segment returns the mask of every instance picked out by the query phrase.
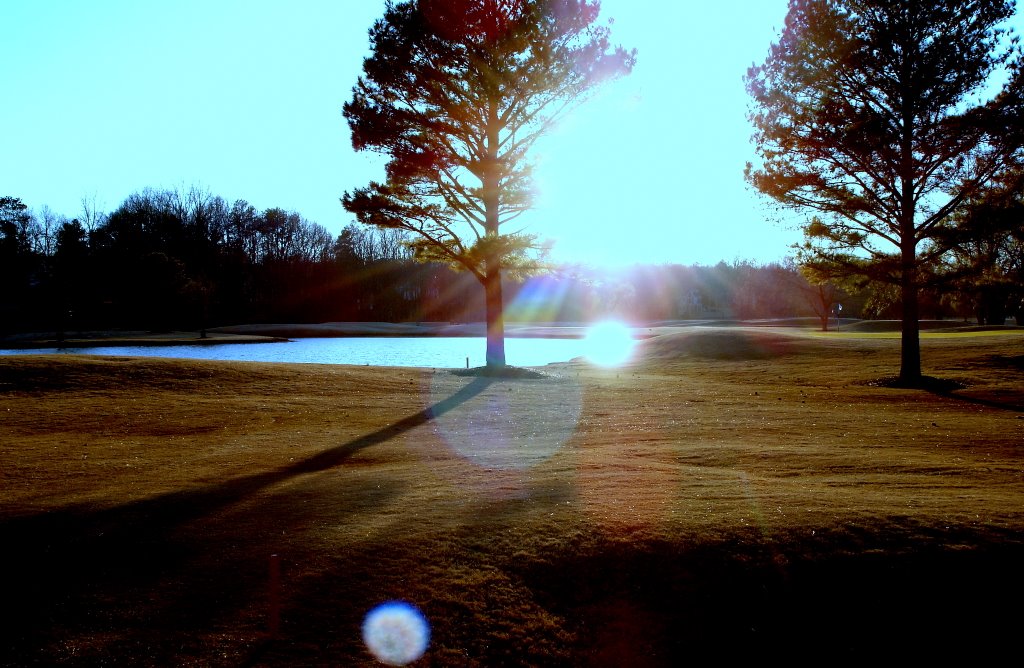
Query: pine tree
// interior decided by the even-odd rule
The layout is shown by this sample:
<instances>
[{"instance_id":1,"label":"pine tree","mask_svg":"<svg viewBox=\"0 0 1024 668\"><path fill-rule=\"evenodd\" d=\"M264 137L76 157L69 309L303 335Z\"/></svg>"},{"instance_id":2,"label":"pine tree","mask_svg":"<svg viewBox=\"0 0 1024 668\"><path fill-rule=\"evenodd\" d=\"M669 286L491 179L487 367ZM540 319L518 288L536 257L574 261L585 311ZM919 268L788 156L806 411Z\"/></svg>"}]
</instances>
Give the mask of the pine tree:
<instances>
[{"instance_id":1,"label":"pine tree","mask_svg":"<svg viewBox=\"0 0 1024 668\"><path fill-rule=\"evenodd\" d=\"M364 61L363 72L344 111L356 150L372 150L389 156L384 184L375 182L345 194L343 204L361 223L413 232L412 248L418 261L439 262L471 273L483 285L486 302L488 368L505 366L502 278L537 270L537 236L503 228L531 206L529 150L560 118L587 98L600 82L630 72L636 53L609 46L609 27L596 24L600 3L583 0L420 0L387 5L385 14L369 31L373 53Z\"/></svg>"},{"instance_id":2,"label":"pine tree","mask_svg":"<svg viewBox=\"0 0 1024 668\"><path fill-rule=\"evenodd\" d=\"M1015 10L1014 0L791 0L784 31L763 65L751 67L745 80L754 105L751 115L761 164L747 166L747 177L756 188L785 206L814 214L803 230L807 241L800 250L800 259L821 277L856 274L898 286L902 304L901 385L921 384L918 293L924 272L944 249L933 241L961 205L1002 170L1022 148L1024 78L1016 39L1004 26Z\"/></svg>"}]
</instances>

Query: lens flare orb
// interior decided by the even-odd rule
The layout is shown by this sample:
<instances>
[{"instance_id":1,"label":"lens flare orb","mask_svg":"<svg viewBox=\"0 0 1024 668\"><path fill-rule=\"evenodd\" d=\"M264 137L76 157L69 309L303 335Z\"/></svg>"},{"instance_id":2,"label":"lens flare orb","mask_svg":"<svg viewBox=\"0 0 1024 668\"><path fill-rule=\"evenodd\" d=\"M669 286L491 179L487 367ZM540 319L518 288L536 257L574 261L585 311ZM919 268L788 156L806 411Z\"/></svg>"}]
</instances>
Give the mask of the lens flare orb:
<instances>
[{"instance_id":1,"label":"lens flare orb","mask_svg":"<svg viewBox=\"0 0 1024 668\"><path fill-rule=\"evenodd\" d=\"M393 601L377 606L366 616L362 628L363 640L369 650L378 661L388 666L404 666L422 657L429 642L429 626L424 616L413 605L400 601Z\"/></svg>"},{"instance_id":2,"label":"lens flare orb","mask_svg":"<svg viewBox=\"0 0 1024 668\"><path fill-rule=\"evenodd\" d=\"M584 339L585 357L591 362L600 366L617 366L628 361L632 354L635 343L629 327L620 322L609 321L596 324L590 328Z\"/></svg>"},{"instance_id":3,"label":"lens flare orb","mask_svg":"<svg viewBox=\"0 0 1024 668\"><path fill-rule=\"evenodd\" d=\"M450 451L481 469L527 472L555 455L573 434L578 424L582 404L581 385L573 379L553 376L534 379L495 379L477 378L467 386L464 379L445 374L435 374L432 379L430 400L434 406L449 404L448 408L434 416L432 423L434 431L442 438ZM456 403L450 403L451 396L465 396ZM467 389L476 386L470 394Z\"/></svg>"}]
</instances>

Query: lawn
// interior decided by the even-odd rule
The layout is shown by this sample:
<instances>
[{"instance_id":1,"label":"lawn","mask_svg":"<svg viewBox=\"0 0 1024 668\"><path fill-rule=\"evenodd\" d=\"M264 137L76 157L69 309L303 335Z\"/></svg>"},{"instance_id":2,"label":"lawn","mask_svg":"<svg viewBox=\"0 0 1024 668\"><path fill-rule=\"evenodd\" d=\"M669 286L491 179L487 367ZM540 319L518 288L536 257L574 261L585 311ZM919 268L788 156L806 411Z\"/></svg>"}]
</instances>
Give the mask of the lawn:
<instances>
[{"instance_id":1,"label":"lawn","mask_svg":"<svg viewBox=\"0 0 1024 668\"><path fill-rule=\"evenodd\" d=\"M418 606L431 626L430 646L416 665L675 666L694 661L777 658L816 665L898 658L987 659L1019 650L1024 564L1024 335L1014 331L922 339L925 374L955 382L948 392L896 389L875 383L898 369L898 340L764 328L690 328L643 341L630 364L604 370L579 361L545 367L542 379L463 378L441 370L58 356L0 356L0 568L5 580L0 665L376 665L359 633L364 617L378 603L400 599Z\"/></svg>"}]
</instances>

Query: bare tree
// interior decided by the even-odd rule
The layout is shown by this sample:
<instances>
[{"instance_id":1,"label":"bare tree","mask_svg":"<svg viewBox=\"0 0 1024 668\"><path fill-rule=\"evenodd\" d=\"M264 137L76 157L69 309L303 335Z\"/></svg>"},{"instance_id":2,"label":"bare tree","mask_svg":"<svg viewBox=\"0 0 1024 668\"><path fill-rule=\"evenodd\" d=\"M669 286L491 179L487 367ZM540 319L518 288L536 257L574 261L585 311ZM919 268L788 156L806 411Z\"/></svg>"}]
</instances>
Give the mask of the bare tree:
<instances>
[{"instance_id":1,"label":"bare tree","mask_svg":"<svg viewBox=\"0 0 1024 668\"><path fill-rule=\"evenodd\" d=\"M78 219L87 232L91 232L99 228L107 220L107 214L103 212L101 207L97 202L97 196L95 193L90 196L83 196L80 201L81 205L81 214Z\"/></svg>"}]
</instances>

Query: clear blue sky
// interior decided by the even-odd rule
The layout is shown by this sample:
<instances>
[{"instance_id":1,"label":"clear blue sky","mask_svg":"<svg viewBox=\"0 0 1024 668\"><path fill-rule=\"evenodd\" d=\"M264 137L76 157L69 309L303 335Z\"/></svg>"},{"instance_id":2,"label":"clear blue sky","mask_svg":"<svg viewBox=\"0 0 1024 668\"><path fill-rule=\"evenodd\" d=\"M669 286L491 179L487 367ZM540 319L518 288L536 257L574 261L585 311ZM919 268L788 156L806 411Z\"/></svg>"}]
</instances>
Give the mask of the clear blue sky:
<instances>
[{"instance_id":1,"label":"clear blue sky","mask_svg":"<svg viewBox=\"0 0 1024 668\"><path fill-rule=\"evenodd\" d=\"M3 0L0 4L0 70L2 150L0 194L19 197L34 210L46 205L69 218L79 214L82 197L94 198L108 212L138 189L200 186L229 200L245 198L260 209L275 206L293 210L337 233L351 219L337 201L344 192L381 177L382 158L353 152L340 108L348 98L368 49L367 30L383 10L384 0ZM603 0L602 16L614 18L613 40L638 50L638 63L632 76L606 88L537 147L539 198L535 211L521 219L532 231L555 240L554 259L596 263L669 262L710 264L722 259L778 260L800 234L772 221L772 209L747 188L741 173L752 152L742 76L751 63L763 60L785 17L787 0L667 2L656 0Z\"/></svg>"}]
</instances>

